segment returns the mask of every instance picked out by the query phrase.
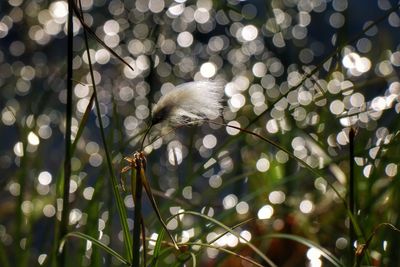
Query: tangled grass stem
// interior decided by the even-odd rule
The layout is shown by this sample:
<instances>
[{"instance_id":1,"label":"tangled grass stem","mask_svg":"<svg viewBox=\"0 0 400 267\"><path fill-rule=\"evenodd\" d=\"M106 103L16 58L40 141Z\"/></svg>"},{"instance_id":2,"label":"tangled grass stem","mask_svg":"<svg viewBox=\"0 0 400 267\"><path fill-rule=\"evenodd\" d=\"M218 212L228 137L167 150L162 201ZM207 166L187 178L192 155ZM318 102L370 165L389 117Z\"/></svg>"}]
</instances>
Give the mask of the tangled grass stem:
<instances>
[{"instance_id":1,"label":"tangled grass stem","mask_svg":"<svg viewBox=\"0 0 400 267\"><path fill-rule=\"evenodd\" d=\"M146 130L146 131L143 136L141 141L140 150L138 151L143 151L144 147L144 143L147 136L151 130L153 125L154 124L150 124L150 125Z\"/></svg>"}]
</instances>

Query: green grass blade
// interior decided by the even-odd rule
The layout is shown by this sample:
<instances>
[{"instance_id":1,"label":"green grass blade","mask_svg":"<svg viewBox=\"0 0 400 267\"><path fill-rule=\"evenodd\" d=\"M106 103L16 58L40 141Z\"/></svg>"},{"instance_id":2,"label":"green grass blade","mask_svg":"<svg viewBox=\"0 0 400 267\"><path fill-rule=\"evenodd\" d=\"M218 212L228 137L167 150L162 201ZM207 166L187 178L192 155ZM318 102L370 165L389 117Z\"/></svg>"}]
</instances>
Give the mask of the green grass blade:
<instances>
[{"instance_id":1,"label":"green grass blade","mask_svg":"<svg viewBox=\"0 0 400 267\"><path fill-rule=\"evenodd\" d=\"M75 151L78 141L79 141L85 127L90 113L93 105L94 99L94 93L93 93L90 99L83 116L79 125L78 130L75 137L74 141L71 148L71 155L73 155Z\"/></svg>"},{"instance_id":2,"label":"green grass blade","mask_svg":"<svg viewBox=\"0 0 400 267\"><path fill-rule=\"evenodd\" d=\"M75 237L88 241L92 242L95 245L102 249L106 252L113 256L121 262L125 264L125 265L129 265L129 261L122 256L111 248L104 244L98 240L88 235L84 234L80 232L69 232L63 239L60 245L59 250L63 250L63 247L68 237Z\"/></svg>"},{"instance_id":3,"label":"green grass blade","mask_svg":"<svg viewBox=\"0 0 400 267\"><path fill-rule=\"evenodd\" d=\"M195 267L197 266L196 255L195 254L191 252L190 254L192 259L192 266Z\"/></svg>"},{"instance_id":4,"label":"green grass blade","mask_svg":"<svg viewBox=\"0 0 400 267\"><path fill-rule=\"evenodd\" d=\"M58 242L68 233L69 211L69 193L72 169L71 168L71 159L72 155L71 152L72 130L72 124L73 112L72 108L73 104L72 102L73 86L72 82L73 78L73 37L74 39L73 30L73 18L72 1L68 1L68 17L67 40L67 91L66 114L65 137L64 171L62 193L62 207L59 231L56 232L56 242ZM63 250L57 257L57 267L65 267L66 250Z\"/></svg>"},{"instance_id":5,"label":"green grass blade","mask_svg":"<svg viewBox=\"0 0 400 267\"><path fill-rule=\"evenodd\" d=\"M111 48L100 38L96 35L95 31L92 30L89 25L85 22L81 6L78 9L78 7L75 2L76 1L72 1L72 7L76 16L84 29L84 32L87 32L99 43L109 52L117 58L133 71L134 71L133 67L125 60L119 55L115 52L115 50Z\"/></svg>"},{"instance_id":6,"label":"green grass blade","mask_svg":"<svg viewBox=\"0 0 400 267\"><path fill-rule=\"evenodd\" d=\"M265 266L247 257L241 255L230 250L220 247L216 246L206 243L188 242L184 244L186 245L193 246L198 246L206 248L211 248L227 253L235 256L256 266L263 267ZM277 266L275 265L270 265L273 266Z\"/></svg>"},{"instance_id":7,"label":"green grass blade","mask_svg":"<svg viewBox=\"0 0 400 267\"><path fill-rule=\"evenodd\" d=\"M330 262L336 267L343 267L343 266L339 259L337 258L330 252L326 249L319 245L305 238L295 235L287 234L283 234L277 233L279 234L270 234L265 237L268 238L272 238L287 239L298 242L310 248L315 248L321 251L321 256L328 260Z\"/></svg>"},{"instance_id":8,"label":"green grass blade","mask_svg":"<svg viewBox=\"0 0 400 267\"><path fill-rule=\"evenodd\" d=\"M223 125L227 127L233 128L252 135L273 146L276 148L281 150L288 154L288 156L297 161L299 164L307 169L318 177L324 178L330 188L334 191L337 196L342 202L345 208L346 212L350 219L355 231L358 236L363 236L364 240L366 239L355 217L350 210L348 204L346 200L333 185L326 176L320 171L312 167L303 160L297 157L287 149L273 141L256 133L249 130L234 126L210 121L212 123L219 125Z\"/></svg>"},{"instance_id":9,"label":"green grass blade","mask_svg":"<svg viewBox=\"0 0 400 267\"><path fill-rule=\"evenodd\" d=\"M5 250L4 245L1 241L0 244L0 262L1 266L5 267L9 267L11 266L9 262L8 256Z\"/></svg>"},{"instance_id":10,"label":"green grass blade","mask_svg":"<svg viewBox=\"0 0 400 267\"><path fill-rule=\"evenodd\" d=\"M134 201L134 218L133 241L133 249L132 253L133 255L133 259L132 266L140 266L140 258L141 234L142 202L142 194L143 188L142 181L138 175L142 167L137 166L134 171L133 169L134 167L132 162L131 177L131 194ZM145 246L145 240L143 240L143 246Z\"/></svg>"},{"instance_id":11,"label":"green grass blade","mask_svg":"<svg viewBox=\"0 0 400 267\"><path fill-rule=\"evenodd\" d=\"M272 103L268 106L273 107L277 103L283 98L287 96L290 92L299 88L306 80L310 78L320 70L324 65L327 62L340 52L343 47L356 41L362 37L365 33L373 27L385 20L390 14L400 8L400 3L385 12L385 14L373 21L369 26L365 28L357 34L354 37L335 49L318 64L316 66L312 71L308 73L300 80L298 84L290 88L285 94L278 98ZM254 124L267 114L270 110L268 107L267 109L252 119L251 119L249 123L245 129L247 130ZM242 135L236 135L228 139L216 149L216 153L221 151L222 149L235 140L241 138ZM194 171L189 177L198 175L201 172L202 168L202 167ZM199 166L203 166L208 159L207 159Z\"/></svg>"},{"instance_id":12,"label":"green grass blade","mask_svg":"<svg viewBox=\"0 0 400 267\"><path fill-rule=\"evenodd\" d=\"M396 227L392 224L388 223L382 223L378 225L377 225L370 235L368 239L366 240L365 244L361 244L360 249L361 250L356 252L358 252L356 256L357 256L354 266L359 267L361 264L362 259L365 253L368 251L370 243L371 243L373 238L377 235L378 231L383 228L387 228L391 230L396 232L398 234L400 233L400 229Z\"/></svg>"},{"instance_id":13,"label":"green grass blade","mask_svg":"<svg viewBox=\"0 0 400 267\"><path fill-rule=\"evenodd\" d=\"M178 213L170 217L167 221L168 221L180 215L184 215L187 214L196 216L207 220L224 229L235 236L240 240L244 241L246 245L247 245L258 255L266 262L271 266L276 267L276 265L264 254L259 250L256 246L249 242L229 227L217 220L204 214L198 212L190 211L183 211L185 212Z\"/></svg>"},{"instance_id":14,"label":"green grass blade","mask_svg":"<svg viewBox=\"0 0 400 267\"><path fill-rule=\"evenodd\" d=\"M148 182L148 180L145 174L144 169L140 169L140 178L142 179L142 183L147 195L154 210L158 219L169 236L174 245L174 246L178 251L179 249L174 238L170 232L169 231L164 221L158 208L158 206L153 195L151 188Z\"/></svg>"},{"instance_id":15,"label":"green grass blade","mask_svg":"<svg viewBox=\"0 0 400 267\"><path fill-rule=\"evenodd\" d=\"M153 259L150 265L151 266L157 267L158 265L158 261L161 254L161 249L162 241L164 237L165 233L165 231L161 231L157 238L157 240L155 246L153 255Z\"/></svg>"},{"instance_id":16,"label":"green grass blade","mask_svg":"<svg viewBox=\"0 0 400 267\"><path fill-rule=\"evenodd\" d=\"M110 152L109 152L103 124L101 116L101 112L99 103L97 95L97 92L93 70L92 63L89 50L88 39L86 31L86 27L84 31L83 30L87 56L88 54L88 62L92 84L93 84L93 92L96 111L100 130L101 138L105 152L107 165L112 185L113 193L116 201L118 214L121 222L124 240L125 249L128 256L129 263L132 261L132 241L130 237L129 229L127 221L127 215L121 195L119 193L119 189L117 179L114 172ZM81 2L79 2L81 10ZM82 23L84 23L82 15Z\"/></svg>"}]
</instances>

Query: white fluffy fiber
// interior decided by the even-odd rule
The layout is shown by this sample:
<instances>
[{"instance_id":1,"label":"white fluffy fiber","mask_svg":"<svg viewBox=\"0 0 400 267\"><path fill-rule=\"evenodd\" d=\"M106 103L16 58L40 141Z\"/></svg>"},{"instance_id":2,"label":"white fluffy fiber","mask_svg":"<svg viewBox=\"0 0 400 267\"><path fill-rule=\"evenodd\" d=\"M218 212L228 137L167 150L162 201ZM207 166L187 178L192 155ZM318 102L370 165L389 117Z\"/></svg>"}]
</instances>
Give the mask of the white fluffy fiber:
<instances>
[{"instance_id":1,"label":"white fluffy fiber","mask_svg":"<svg viewBox=\"0 0 400 267\"><path fill-rule=\"evenodd\" d=\"M157 104L152 109L152 125L166 121L173 125L178 125L194 123L207 119L214 119L220 116L220 114L222 107L222 99L224 92L224 83L221 81L195 81L182 84L176 87L161 97Z\"/></svg>"}]
</instances>

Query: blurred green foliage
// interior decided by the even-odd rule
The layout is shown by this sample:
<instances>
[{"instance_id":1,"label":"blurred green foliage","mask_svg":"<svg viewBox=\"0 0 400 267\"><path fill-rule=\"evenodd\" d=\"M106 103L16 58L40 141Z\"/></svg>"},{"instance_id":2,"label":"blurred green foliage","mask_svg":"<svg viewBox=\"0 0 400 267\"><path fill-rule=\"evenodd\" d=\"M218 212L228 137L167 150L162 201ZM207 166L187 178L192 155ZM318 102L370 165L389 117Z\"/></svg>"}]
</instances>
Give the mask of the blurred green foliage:
<instances>
[{"instance_id":1,"label":"blurred green foliage","mask_svg":"<svg viewBox=\"0 0 400 267\"><path fill-rule=\"evenodd\" d=\"M399 126L400 98L399 5L395 1L299 0L272 1L150 0L123 1L84 0L81 11L77 2L74 19L72 142L69 225L64 245L67 266L125 266L130 263L129 247L122 237L134 228L133 218L134 204L130 191L123 191L117 180L126 178L129 186L129 174L121 174L125 158L138 150L142 136L149 123L152 105L177 85L187 81L209 79L224 80L224 110L216 122L189 127L173 127L163 124L153 128L148 140L155 140L144 149L147 156L146 174L167 227L181 246L176 252L146 197L142 199L148 263L160 266L269 266L399 266L399 173ZM0 266L51 266L59 246L56 241L56 221L61 219L62 199L57 183L63 181L64 140L66 120L67 20L67 1L33 1L9 0L0 2L0 140L0 185ZM354 163L354 202L348 202L350 163ZM349 129L355 129L354 156L349 155ZM349 236L350 223L355 226L357 243L351 244ZM84 30L88 35L93 81L90 72Z\"/></svg>"}]
</instances>

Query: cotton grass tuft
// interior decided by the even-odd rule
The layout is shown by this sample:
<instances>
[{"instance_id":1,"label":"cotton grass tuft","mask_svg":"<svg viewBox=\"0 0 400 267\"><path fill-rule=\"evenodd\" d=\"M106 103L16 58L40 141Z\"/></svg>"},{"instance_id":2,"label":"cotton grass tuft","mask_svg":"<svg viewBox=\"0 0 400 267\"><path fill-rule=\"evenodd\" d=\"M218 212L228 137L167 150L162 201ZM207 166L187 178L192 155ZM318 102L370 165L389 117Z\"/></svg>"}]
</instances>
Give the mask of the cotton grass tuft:
<instances>
[{"instance_id":1,"label":"cotton grass tuft","mask_svg":"<svg viewBox=\"0 0 400 267\"><path fill-rule=\"evenodd\" d=\"M222 105L222 99L224 91L224 81L195 81L179 85L163 96L160 99L155 105L152 110L152 118L151 125L153 125L164 122L168 122L170 125L175 126L190 124L194 124L209 119L214 119L220 116Z\"/></svg>"}]
</instances>

